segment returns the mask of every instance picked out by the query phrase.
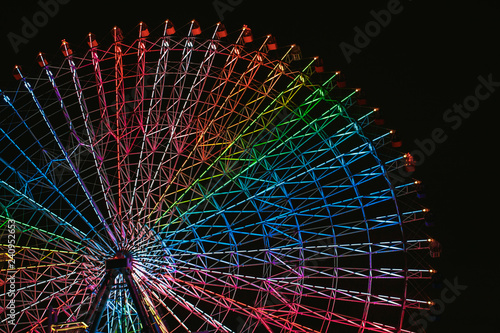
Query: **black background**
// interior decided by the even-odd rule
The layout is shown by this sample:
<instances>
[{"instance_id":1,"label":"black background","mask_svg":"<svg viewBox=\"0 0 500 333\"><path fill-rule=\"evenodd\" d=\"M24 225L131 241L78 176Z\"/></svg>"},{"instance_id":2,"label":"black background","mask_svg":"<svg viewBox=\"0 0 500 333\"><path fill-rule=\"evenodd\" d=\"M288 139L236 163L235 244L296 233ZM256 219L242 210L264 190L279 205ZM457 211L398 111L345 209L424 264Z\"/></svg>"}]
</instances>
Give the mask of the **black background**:
<instances>
[{"instance_id":1,"label":"black background","mask_svg":"<svg viewBox=\"0 0 500 333\"><path fill-rule=\"evenodd\" d=\"M392 16L390 23L371 38L369 43L347 61L339 45L343 42L354 45L355 27L364 30L367 23L374 20L370 12L385 9L391 1L343 1L218 0L231 6L232 11L224 11L220 17L212 1L125 1L67 0L47 20L36 14L43 9L37 1L3 1L0 15L0 88L7 90L17 85L11 75L14 64L22 65L27 70L38 70L34 60L38 52L58 53L61 38L78 45L83 44L89 31L104 39L116 24L125 32L136 31L139 22L144 20L151 28L160 26L168 17L180 28L192 19L198 20L203 28L209 28L222 19L229 30L236 30L246 23L258 37L272 32L281 46L295 43L300 45L304 56L320 56L324 59L327 70L340 70L346 75L349 86L362 88L370 104L382 109L388 127L397 129L402 136L407 152L419 149L415 140L422 142L431 138L431 131L442 128L447 138L426 154L414 176L426 184L429 206L438 218L437 226L428 231L442 243L444 249L440 259L429 259L432 266L440 271L444 278L468 287L453 302L446 304L437 322L428 322L428 332L493 332L498 304L497 232L496 226L500 221L493 212L498 198L498 172L497 139L500 87L454 130L443 119L443 115L454 103L461 104L467 96L474 95L479 76L486 78L491 74L494 82L500 82L497 63L500 58L499 38L500 26L495 1L449 2L445 4L421 0L400 0L401 12ZM23 16L32 23L35 15L40 20L37 29L15 52L8 35L13 33L22 36ZM439 290L433 290L430 297L440 299Z\"/></svg>"}]
</instances>

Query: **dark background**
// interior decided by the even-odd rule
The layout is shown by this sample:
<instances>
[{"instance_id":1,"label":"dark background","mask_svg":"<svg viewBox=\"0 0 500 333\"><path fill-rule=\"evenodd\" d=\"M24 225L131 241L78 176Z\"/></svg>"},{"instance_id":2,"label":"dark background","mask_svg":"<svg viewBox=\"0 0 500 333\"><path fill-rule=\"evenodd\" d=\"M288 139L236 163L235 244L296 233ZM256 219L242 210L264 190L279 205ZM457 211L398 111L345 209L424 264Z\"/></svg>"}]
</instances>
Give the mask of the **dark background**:
<instances>
[{"instance_id":1,"label":"dark background","mask_svg":"<svg viewBox=\"0 0 500 333\"><path fill-rule=\"evenodd\" d=\"M370 12L385 9L391 1L345 1L217 0L232 9L219 15L212 0L200 1L126 1L66 0L53 10L52 16L40 14L42 7L38 1L3 1L0 16L0 88L6 90L16 86L11 74L14 64L22 65L25 70L38 70L34 59L39 51L58 54L61 38L77 45L84 44L86 35L91 31L99 38L105 38L116 24L125 32L136 31L141 19L153 29L169 18L180 28L195 18L207 29L222 19L229 30L236 30L246 23L257 37L270 33L277 37L279 45L299 44L304 56L320 56L324 59L327 70L340 70L346 75L349 86L362 88L370 104L382 109L387 127L397 129L404 141L404 149L408 151L419 149L416 140L429 143L433 129L442 128L447 140L429 148L414 175L426 184L428 204L437 218L437 225L428 231L444 245L441 259L428 259L434 269L439 271L443 278L467 287L453 302L446 304L436 322L428 321L428 332L493 332L499 289L496 224L500 223L493 213L498 196L498 173L497 140L500 87L454 130L443 119L443 115L454 103L461 104L467 96L474 95L479 76L492 76L493 81L500 82L498 36L500 26L495 1L449 2L445 4L421 0L400 0L400 13L392 15L390 23L371 38L369 43L347 61L339 46L343 42L354 45L355 27L364 30L367 23L374 20ZM21 35L26 20L33 23L38 18L39 27L14 50L8 36ZM440 299L440 290L430 290L431 298ZM42 0L43 4L53 0Z\"/></svg>"}]
</instances>

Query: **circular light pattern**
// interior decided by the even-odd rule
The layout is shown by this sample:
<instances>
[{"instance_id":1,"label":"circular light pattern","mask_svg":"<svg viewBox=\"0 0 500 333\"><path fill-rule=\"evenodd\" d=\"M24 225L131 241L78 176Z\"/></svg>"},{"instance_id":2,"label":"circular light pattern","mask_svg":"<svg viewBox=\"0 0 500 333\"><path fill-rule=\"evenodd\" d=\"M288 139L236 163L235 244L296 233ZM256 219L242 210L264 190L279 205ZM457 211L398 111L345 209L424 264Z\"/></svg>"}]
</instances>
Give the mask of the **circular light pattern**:
<instances>
[{"instance_id":1,"label":"circular light pattern","mask_svg":"<svg viewBox=\"0 0 500 333\"><path fill-rule=\"evenodd\" d=\"M13 73L19 84L17 91L0 93L1 108L0 131L0 192L2 232L1 253L7 252L8 223L15 225L15 266L2 273L2 280L10 273L16 281L14 318L1 318L2 332L90 330L105 332L294 332L371 331L398 332L409 330L408 311L430 307L419 282L436 272L410 252L428 251L431 240L418 233L427 210L405 204L404 197L416 192L419 181L392 176L400 169L413 170L411 155L395 151L399 144L392 131L382 128L378 108L367 107L358 89L347 88L341 73L326 73L321 58L303 59L298 46L280 46L272 35L256 38L248 26L230 34L221 23L204 32L195 20L179 32L170 21L151 31L141 22L137 39L125 39L119 28L113 28L111 45L100 45L93 34L87 36L88 49L74 51L66 40L61 43L61 61L50 61L40 52L38 60L41 70L29 77L17 65Z\"/></svg>"}]
</instances>

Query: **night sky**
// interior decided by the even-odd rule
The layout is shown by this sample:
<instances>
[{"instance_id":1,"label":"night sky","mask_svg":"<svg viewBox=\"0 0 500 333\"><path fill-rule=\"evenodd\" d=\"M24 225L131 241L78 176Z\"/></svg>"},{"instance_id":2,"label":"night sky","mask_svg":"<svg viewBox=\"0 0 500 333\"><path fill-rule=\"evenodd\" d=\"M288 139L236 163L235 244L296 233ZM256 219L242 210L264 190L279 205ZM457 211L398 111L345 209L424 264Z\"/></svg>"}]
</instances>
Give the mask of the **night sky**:
<instances>
[{"instance_id":1,"label":"night sky","mask_svg":"<svg viewBox=\"0 0 500 333\"><path fill-rule=\"evenodd\" d=\"M420 0L346 1L225 0L187 1L106 1L86 0L58 0L58 7L48 6L43 15L44 5L56 0L2 2L0 30L1 43L0 88L7 91L16 84L11 74L14 64L22 65L25 70L38 70L35 59L38 52L58 53L61 39L82 46L89 31L94 32L98 39L106 37L116 24L125 32L136 31L139 22L143 21L151 27L159 26L168 18L180 28L194 18L205 28L222 20L229 30L236 30L246 23L257 37L272 33L280 45L299 44L304 56L321 56L328 71L341 70L345 75L349 86L362 88L370 105L381 108L388 127L398 130L403 139L405 151L415 152L420 161L413 177L424 181L427 191L426 202L436 217L436 226L428 231L444 245L441 258L428 260L446 281L468 287L444 306L438 322L428 322L428 332L492 331L499 297L497 258L499 241L495 226L500 222L493 213L497 204L500 166L494 145L498 140L498 118L500 94L500 82L498 37L500 22L494 1L453 2L446 4ZM431 298L442 299L441 292L431 288Z\"/></svg>"}]
</instances>

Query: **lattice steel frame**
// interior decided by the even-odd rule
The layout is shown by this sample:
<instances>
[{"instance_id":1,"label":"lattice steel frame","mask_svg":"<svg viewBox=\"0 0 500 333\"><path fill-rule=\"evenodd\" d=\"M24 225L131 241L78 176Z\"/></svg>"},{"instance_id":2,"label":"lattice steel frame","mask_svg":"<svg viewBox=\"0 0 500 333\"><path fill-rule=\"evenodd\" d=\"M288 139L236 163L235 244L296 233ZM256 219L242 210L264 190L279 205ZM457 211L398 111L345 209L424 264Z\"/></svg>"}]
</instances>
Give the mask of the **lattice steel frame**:
<instances>
[{"instance_id":1,"label":"lattice steel frame","mask_svg":"<svg viewBox=\"0 0 500 333\"><path fill-rule=\"evenodd\" d=\"M28 77L16 66L19 90L0 94L3 103L0 133L0 201L6 208L1 221L15 221L17 233L16 260L16 325L0 320L0 332L12 332L29 327L31 332L43 332L49 303L68 322L83 321L105 276L103 262L119 251L130 251L135 257L132 277L144 305L168 332L191 332L204 329L221 332L236 332L239 328L232 318L239 315L246 331L253 332L262 327L270 331L293 332L324 332L339 325L352 326L358 331L407 332L406 311L428 307L428 302L420 293L418 281L429 278L434 271L408 254L414 251L428 250L430 240L415 233L427 210L406 208L400 201L415 192L415 181L393 185L390 175L408 164L407 155L392 154L387 147L391 132L373 125L375 109L356 104L357 89L340 88L337 73L330 74L314 69L316 58L298 60L296 45L275 51L269 48L271 36L248 43L248 26L239 31L231 44L218 38L219 24L207 39L199 37L195 20L191 23L186 37L174 35L167 20L162 35L154 39L141 23L137 40L127 44L119 28L113 28L113 44L101 49L92 33L88 35L89 50L80 58L64 40L62 65L50 65L43 54L38 57L42 70L38 76ZM130 294L122 278L113 277L117 286L111 290L105 311L106 323L99 329L109 332L123 328L139 330L141 325ZM387 324L375 319L385 311L394 314ZM0 244L1 253L7 244Z\"/></svg>"}]
</instances>

